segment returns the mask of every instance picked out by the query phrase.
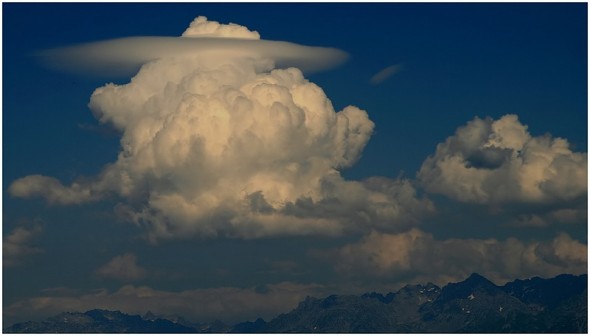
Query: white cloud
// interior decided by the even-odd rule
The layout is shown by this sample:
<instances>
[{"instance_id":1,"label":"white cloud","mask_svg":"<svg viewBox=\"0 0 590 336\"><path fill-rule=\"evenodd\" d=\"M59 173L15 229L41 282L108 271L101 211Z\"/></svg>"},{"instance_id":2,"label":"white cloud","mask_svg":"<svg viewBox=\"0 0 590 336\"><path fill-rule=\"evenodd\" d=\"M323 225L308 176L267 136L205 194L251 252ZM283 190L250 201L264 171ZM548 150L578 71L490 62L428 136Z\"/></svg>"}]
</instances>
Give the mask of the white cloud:
<instances>
[{"instance_id":1,"label":"white cloud","mask_svg":"<svg viewBox=\"0 0 590 336\"><path fill-rule=\"evenodd\" d=\"M83 312L93 309L119 310L126 313L143 315L149 310L156 314L168 315L172 312L195 322L209 322L220 319L227 323L232 323L255 319L261 317L267 320L281 313L290 311L307 296L324 295L322 286L311 284L300 284L288 282L283 282L260 287L241 288L231 287L224 287L188 290L177 292L158 290L145 286L126 285L113 293L103 289L80 295L76 295L70 291L46 292L44 296L35 297L16 302L6 307L3 311L5 322L22 322L14 319L43 319L65 311L76 311Z\"/></svg>"},{"instance_id":2,"label":"white cloud","mask_svg":"<svg viewBox=\"0 0 590 336\"><path fill-rule=\"evenodd\" d=\"M459 128L455 134L437 146L436 153L425 160L418 174L419 179L427 191L442 194L461 201L479 203L530 202L556 202L567 201L587 195L587 153L573 152L569 147L567 140L546 135L533 137L527 132L527 126L520 123L516 115L507 115L497 120L476 118L465 126Z\"/></svg>"},{"instance_id":3,"label":"white cloud","mask_svg":"<svg viewBox=\"0 0 590 336\"><path fill-rule=\"evenodd\" d=\"M43 229L42 224L38 223L34 223L31 227L22 227L20 226L13 229L11 233L3 238L2 250L3 256L3 266L9 267L14 266L20 263L24 257L43 252L40 248L31 245L32 241L42 233Z\"/></svg>"},{"instance_id":4,"label":"white cloud","mask_svg":"<svg viewBox=\"0 0 590 336\"><path fill-rule=\"evenodd\" d=\"M71 186L66 187L58 180L54 178L40 175L30 175L23 178L18 179L11 184L8 190L10 194L15 197L26 198L40 196L44 198L51 204L80 204L99 199L101 196L94 192L93 188L86 183L73 182Z\"/></svg>"},{"instance_id":5,"label":"white cloud","mask_svg":"<svg viewBox=\"0 0 590 336\"><path fill-rule=\"evenodd\" d=\"M394 64L396 65L391 65L383 69L378 72L373 76L371 78L369 82L373 85L377 85L383 82L388 79L392 76L398 73L402 70L402 65L400 64Z\"/></svg>"},{"instance_id":6,"label":"white cloud","mask_svg":"<svg viewBox=\"0 0 590 336\"><path fill-rule=\"evenodd\" d=\"M563 232L549 242L531 241L525 242L512 238L501 241L494 239L457 239L437 240L430 234L417 229L412 229L406 232L398 234L386 234L373 232L358 242L328 252L323 255L335 263L336 270L342 274L353 277L358 276L386 279L403 283L424 283L430 281L443 285L449 282L462 280L475 271L500 284L517 278L526 278L534 276L550 277L564 273L582 274L587 272L587 246L573 239Z\"/></svg>"},{"instance_id":7,"label":"white cloud","mask_svg":"<svg viewBox=\"0 0 590 336\"><path fill-rule=\"evenodd\" d=\"M164 238L208 237L220 235L252 238L271 235L340 234L349 230L365 230L377 226L386 230L399 231L433 209L429 200L417 199L414 187L407 181L376 178L361 182L347 181L340 176L339 169L351 166L358 160L372 133L374 125L365 111L350 105L337 112L321 88L305 79L299 69L293 68L264 71L258 66L264 57L219 57L217 53L164 57L144 65L126 86L109 84L97 89L92 96L89 105L99 122L111 124L122 133L121 151L116 162L105 167L100 176L67 187L51 177L28 176L14 182L9 189L11 195L21 197L41 196L54 203L67 204L91 201L114 194L126 200L116 208L119 214L145 228L152 242ZM197 18L188 30L189 34L221 34L226 37L257 37L244 28L223 25Z\"/></svg>"},{"instance_id":8,"label":"white cloud","mask_svg":"<svg viewBox=\"0 0 590 336\"><path fill-rule=\"evenodd\" d=\"M133 254L127 253L116 257L115 257L107 263L94 272L100 277L114 279L122 281L130 281L139 280L145 277L147 273L146 270L137 264L137 257Z\"/></svg>"},{"instance_id":9,"label":"white cloud","mask_svg":"<svg viewBox=\"0 0 590 336\"><path fill-rule=\"evenodd\" d=\"M255 31L251 31L246 27L232 23L226 24L221 24L215 21L209 21L205 16L199 16L192 22L182 35L184 37L209 37L230 38L253 39L260 39L260 34Z\"/></svg>"}]
</instances>

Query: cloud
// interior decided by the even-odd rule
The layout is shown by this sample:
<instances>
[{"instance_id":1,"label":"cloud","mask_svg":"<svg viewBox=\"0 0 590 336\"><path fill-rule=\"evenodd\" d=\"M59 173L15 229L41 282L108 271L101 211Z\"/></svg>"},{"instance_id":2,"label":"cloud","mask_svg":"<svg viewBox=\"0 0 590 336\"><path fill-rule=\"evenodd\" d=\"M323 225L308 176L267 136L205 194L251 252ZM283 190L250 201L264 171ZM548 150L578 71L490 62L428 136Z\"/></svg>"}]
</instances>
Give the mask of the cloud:
<instances>
[{"instance_id":1,"label":"cloud","mask_svg":"<svg viewBox=\"0 0 590 336\"><path fill-rule=\"evenodd\" d=\"M572 208L566 208L557 210L542 214L524 214L518 215L513 221L514 226L530 227L546 227L555 224L578 224L582 223L587 224L587 209L585 208L576 209Z\"/></svg>"},{"instance_id":2,"label":"cloud","mask_svg":"<svg viewBox=\"0 0 590 336\"><path fill-rule=\"evenodd\" d=\"M41 60L49 66L62 70L106 76L131 75L143 64L165 58L198 58L207 65L215 66L232 59L249 59L256 60L256 67L262 70L267 70L273 67L296 67L306 72L313 72L338 66L348 59L348 54L340 50L333 48L304 46L288 42L261 40L259 33L250 31L245 27L234 24L221 24L201 16L195 19L181 37L158 37L154 36L130 37L95 42L47 50L37 53Z\"/></svg>"},{"instance_id":3,"label":"cloud","mask_svg":"<svg viewBox=\"0 0 590 336\"><path fill-rule=\"evenodd\" d=\"M117 214L145 228L149 239L226 236L252 238L279 235L336 235L353 230L367 230L376 226L389 231L400 231L434 209L431 202L419 197L409 181L374 178L359 182L343 180L338 170L355 164L372 133L374 125L365 111L350 105L337 112L321 88L305 79L301 71L295 68L260 71L260 57L223 57L207 53L178 57L164 57L144 65L130 83L123 85L108 84L95 90L89 104L98 121L110 124L122 134L120 151L117 161L106 166L100 175L65 186L54 178L35 175L19 179L10 186L11 195L19 197L43 197L56 204L75 204L115 196L125 200L117 206ZM205 33L209 36L223 31L225 40L250 33L233 25L229 28L198 17L187 30L190 35ZM254 41L241 39L240 44Z\"/></svg>"},{"instance_id":4,"label":"cloud","mask_svg":"<svg viewBox=\"0 0 590 336\"><path fill-rule=\"evenodd\" d=\"M205 16L199 16L191 22L189 26L182 35L184 37L205 37L228 38L253 39L256 40L260 39L260 34L256 31L251 31L246 27L232 23L226 24L221 24L215 21L209 21Z\"/></svg>"},{"instance_id":5,"label":"cloud","mask_svg":"<svg viewBox=\"0 0 590 336\"><path fill-rule=\"evenodd\" d=\"M132 281L139 280L145 277L147 273L146 270L141 267L137 264L137 257L133 254L127 253L122 255L114 257L113 259L98 269L94 272L100 277L114 279L122 281Z\"/></svg>"},{"instance_id":6,"label":"cloud","mask_svg":"<svg viewBox=\"0 0 590 336\"><path fill-rule=\"evenodd\" d=\"M209 322L220 319L227 323L232 323L255 319L261 317L268 320L278 314L292 310L301 301L308 295L324 295L322 286L314 284L300 284L288 282L283 282L275 284L248 288L226 287L187 290L176 292L157 290L150 287L127 285L114 292L110 292L104 289L100 289L93 292L80 295L75 295L72 291L46 292L44 296L35 297L15 302L4 309L4 322L21 322L14 319L40 319L57 314L64 311L76 311L83 312L93 309L119 310L126 313L143 315L149 310L155 314L169 315L171 311L193 322Z\"/></svg>"},{"instance_id":7,"label":"cloud","mask_svg":"<svg viewBox=\"0 0 590 336\"><path fill-rule=\"evenodd\" d=\"M516 115L507 115L497 120L476 118L457 130L455 134L437 146L436 153L425 160L418 174L418 178L428 192L442 194L460 201L478 203L505 203L509 202L550 203L570 201L587 195L587 153L573 152L569 147L567 140L546 135L534 137L529 134L526 126L520 123Z\"/></svg>"},{"instance_id":8,"label":"cloud","mask_svg":"<svg viewBox=\"0 0 590 336\"><path fill-rule=\"evenodd\" d=\"M16 180L10 186L8 190L9 194L14 197L25 198L29 198L39 196L45 198L50 204L80 204L99 199L100 197L92 188L88 188L88 184L83 184L75 181L71 186L66 187L58 180L54 178L40 175L30 175Z\"/></svg>"},{"instance_id":9,"label":"cloud","mask_svg":"<svg viewBox=\"0 0 590 336\"><path fill-rule=\"evenodd\" d=\"M8 267L16 266L27 256L44 252L39 248L31 245L32 241L40 235L43 231L43 227L41 223L37 222L29 227L15 227L9 235L4 237L2 246L3 260L3 266Z\"/></svg>"},{"instance_id":10,"label":"cloud","mask_svg":"<svg viewBox=\"0 0 590 336\"><path fill-rule=\"evenodd\" d=\"M334 262L337 272L350 277L370 277L403 283L422 283L430 281L443 285L449 282L460 281L473 272L477 272L500 284L518 278L526 278L534 276L550 277L564 273L582 274L587 272L587 246L573 239L565 233L561 233L552 240L547 242L535 241L524 242L511 237L503 241L493 239L457 239L437 240L430 234L417 229L412 229L406 232L397 234L388 234L373 232L359 241L325 253L323 257Z\"/></svg>"},{"instance_id":11,"label":"cloud","mask_svg":"<svg viewBox=\"0 0 590 336\"><path fill-rule=\"evenodd\" d=\"M387 67L381 70L371 77L369 83L373 85L377 85L383 82L388 79L392 76L398 73L402 70L402 65L400 64L396 64Z\"/></svg>"}]
</instances>

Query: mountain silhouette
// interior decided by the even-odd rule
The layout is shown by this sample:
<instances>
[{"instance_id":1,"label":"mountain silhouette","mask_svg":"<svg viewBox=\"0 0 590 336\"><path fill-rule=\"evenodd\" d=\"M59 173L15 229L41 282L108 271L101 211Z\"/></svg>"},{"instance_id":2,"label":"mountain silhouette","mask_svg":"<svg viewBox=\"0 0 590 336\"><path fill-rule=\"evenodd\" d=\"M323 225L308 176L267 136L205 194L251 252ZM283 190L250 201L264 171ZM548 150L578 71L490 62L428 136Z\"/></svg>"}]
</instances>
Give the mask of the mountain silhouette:
<instances>
[{"instance_id":1,"label":"mountain silhouette","mask_svg":"<svg viewBox=\"0 0 590 336\"><path fill-rule=\"evenodd\" d=\"M323 298L308 297L290 312L282 314L267 322L259 318L253 322L247 321L230 326L220 321L208 323L192 323L181 317L172 315L157 315L149 311L142 317L138 315L128 315L121 312L95 309L82 313L62 313L41 322L18 323L4 329L4 333L288 333L367 333L371 332L394 333L587 333L587 275L562 275L549 279L535 278L510 282L502 286L498 286L479 274L474 273L462 282L450 283L442 288L430 283L426 285L407 285L394 293L382 294L374 292L359 295L333 295Z\"/></svg>"}]
</instances>

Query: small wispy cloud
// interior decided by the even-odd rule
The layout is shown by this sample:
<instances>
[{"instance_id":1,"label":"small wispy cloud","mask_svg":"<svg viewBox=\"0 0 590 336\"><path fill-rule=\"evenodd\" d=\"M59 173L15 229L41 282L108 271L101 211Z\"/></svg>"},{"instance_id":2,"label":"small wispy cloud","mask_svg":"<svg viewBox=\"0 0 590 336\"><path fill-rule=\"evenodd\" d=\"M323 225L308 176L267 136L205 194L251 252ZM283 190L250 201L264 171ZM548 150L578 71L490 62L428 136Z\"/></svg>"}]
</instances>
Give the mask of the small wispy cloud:
<instances>
[{"instance_id":1,"label":"small wispy cloud","mask_svg":"<svg viewBox=\"0 0 590 336\"><path fill-rule=\"evenodd\" d=\"M17 227L7 236L3 240L3 244L2 248L3 254L3 266L8 267L15 266L20 263L25 256L43 252L43 250L35 246L31 245L32 241L42 233L43 227L41 223L38 222L30 227Z\"/></svg>"},{"instance_id":2,"label":"small wispy cloud","mask_svg":"<svg viewBox=\"0 0 590 336\"><path fill-rule=\"evenodd\" d=\"M145 269L141 267L137 264L137 257L131 253L127 253L122 255L114 257L111 261L99 268L96 273L99 277L119 280L124 281L130 281L139 280L145 277L147 273Z\"/></svg>"},{"instance_id":3,"label":"small wispy cloud","mask_svg":"<svg viewBox=\"0 0 590 336\"><path fill-rule=\"evenodd\" d=\"M402 64L395 64L387 67L381 70L371 77L369 83L373 85L377 85L383 82L388 79L392 76L400 72L403 68Z\"/></svg>"}]
</instances>

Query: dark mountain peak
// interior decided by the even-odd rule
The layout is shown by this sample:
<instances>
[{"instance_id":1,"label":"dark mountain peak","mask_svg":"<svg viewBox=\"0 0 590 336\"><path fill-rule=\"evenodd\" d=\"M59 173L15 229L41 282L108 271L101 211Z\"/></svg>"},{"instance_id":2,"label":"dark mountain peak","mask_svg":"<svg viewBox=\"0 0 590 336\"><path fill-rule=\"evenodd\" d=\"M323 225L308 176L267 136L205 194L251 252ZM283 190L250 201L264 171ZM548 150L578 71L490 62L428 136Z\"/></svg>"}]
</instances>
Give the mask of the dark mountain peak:
<instances>
[{"instance_id":1,"label":"dark mountain peak","mask_svg":"<svg viewBox=\"0 0 590 336\"><path fill-rule=\"evenodd\" d=\"M407 285L398 290L392 298L395 304L400 305L415 306L419 306L425 303L434 301L440 294L440 288L433 284L431 282L425 286L423 285Z\"/></svg>"},{"instance_id":2,"label":"dark mountain peak","mask_svg":"<svg viewBox=\"0 0 590 336\"><path fill-rule=\"evenodd\" d=\"M493 296L503 292L499 287L484 277L476 273L472 273L468 278L461 282L455 283L450 283L442 288L439 300L446 301L456 299L470 298L477 292L482 292Z\"/></svg>"},{"instance_id":3,"label":"dark mountain peak","mask_svg":"<svg viewBox=\"0 0 590 336\"><path fill-rule=\"evenodd\" d=\"M406 284L408 285L406 285L399 289L397 293L408 292L414 292L418 289L420 285Z\"/></svg>"},{"instance_id":4,"label":"dark mountain peak","mask_svg":"<svg viewBox=\"0 0 590 336\"><path fill-rule=\"evenodd\" d=\"M69 323L86 324L91 323L95 320L93 318L82 313L76 312L63 312L52 317L48 318L48 321L59 323Z\"/></svg>"},{"instance_id":5,"label":"dark mountain peak","mask_svg":"<svg viewBox=\"0 0 590 336\"><path fill-rule=\"evenodd\" d=\"M117 310L118 311L112 311L96 308L98 309L94 309L86 311L85 314L98 314L103 315L120 314L121 312Z\"/></svg>"},{"instance_id":6,"label":"dark mountain peak","mask_svg":"<svg viewBox=\"0 0 590 336\"><path fill-rule=\"evenodd\" d=\"M253 322L245 322L239 323L232 328L229 332L232 333L257 333L263 330L265 327L267 323L262 318L258 318Z\"/></svg>"},{"instance_id":7,"label":"dark mountain peak","mask_svg":"<svg viewBox=\"0 0 590 336\"><path fill-rule=\"evenodd\" d=\"M488 279L481 275L477 273L473 273L463 282L482 283L492 283Z\"/></svg>"},{"instance_id":8,"label":"dark mountain peak","mask_svg":"<svg viewBox=\"0 0 590 336\"><path fill-rule=\"evenodd\" d=\"M430 282L429 282L425 285L420 284L414 285L410 284L406 285L400 289L397 293L404 292L416 292L427 291L440 290L440 288L434 284Z\"/></svg>"},{"instance_id":9,"label":"dark mountain peak","mask_svg":"<svg viewBox=\"0 0 590 336\"><path fill-rule=\"evenodd\" d=\"M553 278L556 281L565 281L576 282L580 281L583 282L588 280L588 275L586 274L579 275L565 274L561 274Z\"/></svg>"},{"instance_id":10,"label":"dark mountain peak","mask_svg":"<svg viewBox=\"0 0 590 336\"><path fill-rule=\"evenodd\" d=\"M440 288L432 283L428 283L427 285L407 285L401 288L396 294L401 295L415 295L434 292L440 290Z\"/></svg>"},{"instance_id":11,"label":"dark mountain peak","mask_svg":"<svg viewBox=\"0 0 590 336\"><path fill-rule=\"evenodd\" d=\"M339 299L338 295L331 295L321 301L320 306L322 308L328 308L330 307L338 304Z\"/></svg>"},{"instance_id":12,"label":"dark mountain peak","mask_svg":"<svg viewBox=\"0 0 590 336\"><path fill-rule=\"evenodd\" d=\"M100 309L94 309L86 312L84 314L91 317L95 319L104 319L111 320L116 319L120 319L130 316L119 311L112 311Z\"/></svg>"},{"instance_id":13,"label":"dark mountain peak","mask_svg":"<svg viewBox=\"0 0 590 336\"><path fill-rule=\"evenodd\" d=\"M423 286L419 285L406 285L397 291L396 294L399 297L406 297L410 296L410 297L419 295L421 293L419 292L424 292L424 290Z\"/></svg>"},{"instance_id":14,"label":"dark mountain peak","mask_svg":"<svg viewBox=\"0 0 590 336\"><path fill-rule=\"evenodd\" d=\"M143 318L144 320L148 320L152 321L157 319L157 317L152 311L149 310L144 314Z\"/></svg>"},{"instance_id":15,"label":"dark mountain peak","mask_svg":"<svg viewBox=\"0 0 590 336\"><path fill-rule=\"evenodd\" d=\"M42 322L29 322L16 324L4 330L4 332L15 333L187 333L194 332L195 329L177 324L165 319L157 319L154 321L144 320L138 315L130 315L117 311L112 311L100 309L95 309L82 313L62 313L57 315Z\"/></svg>"},{"instance_id":16,"label":"dark mountain peak","mask_svg":"<svg viewBox=\"0 0 590 336\"><path fill-rule=\"evenodd\" d=\"M439 289L441 288L431 282L428 282L424 287L427 289L436 288L434 289Z\"/></svg>"},{"instance_id":17,"label":"dark mountain peak","mask_svg":"<svg viewBox=\"0 0 590 336\"><path fill-rule=\"evenodd\" d=\"M89 310L85 313L74 312L62 313L41 322L30 322L18 323L4 329L5 333L233 333L285 333L289 332L306 333L368 333L372 332L393 333L587 333L587 275L576 276L564 275L549 279L535 278L510 282L503 286L497 286L479 274L473 274L463 281L449 284L441 289L433 284L405 286L396 293L383 294L372 292L360 296L348 295L333 295L323 298L306 297L297 308L288 313L282 314L267 322L260 318L252 322L245 322L230 326L218 320L211 323L191 323L172 315L157 315L149 311L143 317L100 309Z\"/></svg>"},{"instance_id":18,"label":"dark mountain peak","mask_svg":"<svg viewBox=\"0 0 590 336\"><path fill-rule=\"evenodd\" d=\"M222 321L217 319L207 325L207 327L203 329L204 332L213 333L224 333L228 331L231 327L231 326Z\"/></svg>"},{"instance_id":19,"label":"dark mountain peak","mask_svg":"<svg viewBox=\"0 0 590 336\"><path fill-rule=\"evenodd\" d=\"M587 288L588 279L587 274L581 275L562 274L550 279L545 279L538 277L534 277L530 279L520 280L516 280L505 284L501 289L508 294L517 298L526 304L552 308L555 307L563 301L577 295Z\"/></svg>"},{"instance_id":20,"label":"dark mountain peak","mask_svg":"<svg viewBox=\"0 0 590 336\"><path fill-rule=\"evenodd\" d=\"M299 306L295 309L307 309L313 306L318 302L321 300L314 297L308 296L306 296L306 298L297 305Z\"/></svg>"},{"instance_id":21,"label":"dark mountain peak","mask_svg":"<svg viewBox=\"0 0 590 336\"><path fill-rule=\"evenodd\" d=\"M366 293L361 296L362 299L374 299L386 304L390 304L395 296L395 293L391 293L391 292L384 296L383 294L375 292L370 292L372 293Z\"/></svg>"},{"instance_id":22,"label":"dark mountain peak","mask_svg":"<svg viewBox=\"0 0 590 336\"><path fill-rule=\"evenodd\" d=\"M485 277L477 273L471 273L471 275L466 279L460 282L456 283L456 285L461 285L461 286L477 288L479 287L490 288L494 288L499 287ZM453 284L448 284L451 285Z\"/></svg>"}]
</instances>

